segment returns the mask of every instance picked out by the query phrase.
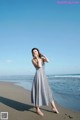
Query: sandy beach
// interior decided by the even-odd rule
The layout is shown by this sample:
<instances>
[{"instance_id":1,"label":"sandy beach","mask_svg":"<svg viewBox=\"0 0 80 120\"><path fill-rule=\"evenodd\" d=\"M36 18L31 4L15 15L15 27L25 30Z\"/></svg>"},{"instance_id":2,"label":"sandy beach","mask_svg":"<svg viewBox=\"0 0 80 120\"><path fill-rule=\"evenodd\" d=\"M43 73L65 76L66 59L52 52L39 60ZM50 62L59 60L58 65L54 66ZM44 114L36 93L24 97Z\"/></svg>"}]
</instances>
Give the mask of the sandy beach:
<instances>
[{"instance_id":1,"label":"sandy beach","mask_svg":"<svg viewBox=\"0 0 80 120\"><path fill-rule=\"evenodd\" d=\"M59 111L59 114L56 114L52 112L50 104L49 106L45 106L41 107L41 109L44 114L44 116L43 117L39 115L36 114L35 109L33 105L32 103L31 105L30 92L30 91L23 88L14 84L15 83L5 82L0 82L0 113L3 112L8 112L8 120L71 120L69 119L74 120L80 120L80 112L75 111L63 108L63 107L59 105L55 102L57 107Z\"/></svg>"}]
</instances>

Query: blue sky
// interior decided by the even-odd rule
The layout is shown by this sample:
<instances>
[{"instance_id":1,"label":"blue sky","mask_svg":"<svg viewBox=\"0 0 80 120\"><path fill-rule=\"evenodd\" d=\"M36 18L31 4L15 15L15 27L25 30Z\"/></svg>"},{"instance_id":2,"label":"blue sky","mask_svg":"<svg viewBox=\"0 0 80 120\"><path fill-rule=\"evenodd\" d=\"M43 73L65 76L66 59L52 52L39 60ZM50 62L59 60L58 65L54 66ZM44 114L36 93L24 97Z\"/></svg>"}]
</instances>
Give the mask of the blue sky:
<instances>
[{"instance_id":1,"label":"blue sky","mask_svg":"<svg viewBox=\"0 0 80 120\"><path fill-rule=\"evenodd\" d=\"M46 74L65 74L80 73L80 22L80 4L70 4L63 5L57 4L55 3L59 0L0 0L0 75L21 75L34 74L35 70L31 62L32 57L31 52L31 48L35 47L39 48L42 53L48 57L50 61L48 64L46 62Z\"/></svg>"}]
</instances>

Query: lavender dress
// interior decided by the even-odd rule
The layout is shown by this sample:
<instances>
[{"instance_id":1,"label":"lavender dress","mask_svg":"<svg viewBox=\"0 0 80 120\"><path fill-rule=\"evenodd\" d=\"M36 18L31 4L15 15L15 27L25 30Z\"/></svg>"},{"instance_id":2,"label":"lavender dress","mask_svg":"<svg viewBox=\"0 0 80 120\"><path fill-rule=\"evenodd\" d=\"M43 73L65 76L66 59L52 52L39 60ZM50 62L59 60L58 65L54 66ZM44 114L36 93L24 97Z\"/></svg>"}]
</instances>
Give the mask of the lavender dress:
<instances>
[{"instance_id":1,"label":"lavender dress","mask_svg":"<svg viewBox=\"0 0 80 120\"><path fill-rule=\"evenodd\" d=\"M43 61L42 63L42 67L38 68L36 66L36 71L33 82L31 92L31 102L36 106L48 105L48 103L53 101L53 98L51 90L49 86L47 78L45 74L44 67L45 63Z\"/></svg>"}]
</instances>

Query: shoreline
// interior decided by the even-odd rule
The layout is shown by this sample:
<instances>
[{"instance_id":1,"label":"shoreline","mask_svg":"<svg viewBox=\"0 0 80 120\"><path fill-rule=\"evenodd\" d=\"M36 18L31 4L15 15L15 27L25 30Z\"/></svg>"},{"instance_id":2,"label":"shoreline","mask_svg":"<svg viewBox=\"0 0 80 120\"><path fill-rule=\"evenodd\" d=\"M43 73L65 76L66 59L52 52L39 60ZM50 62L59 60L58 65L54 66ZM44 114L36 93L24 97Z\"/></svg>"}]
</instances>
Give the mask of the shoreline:
<instances>
[{"instance_id":1,"label":"shoreline","mask_svg":"<svg viewBox=\"0 0 80 120\"><path fill-rule=\"evenodd\" d=\"M70 120L68 119L76 120L80 120L80 112L71 110L69 109L67 109L61 106L55 101L55 103L59 111L59 114L56 114L51 111L51 107L50 105L48 106L42 106L41 109L43 111L44 115L44 117L42 117L38 115L35 113L35 109L33 105L32 103L31 105L30 95L30 91L25 89L25 88L22 87L15 84L15 81L14 83L10 82L0 82L0 112L8 112L9 116L8 115L8 120L23 120L21 119L26 120L26 119L31 120L49 120L47 119L54 120L52 119L57 120Z\"/></svg>"},{"instance_id":2,"label":"shoreline","mask_svg":"<svg viewBox=\"0 0 80 120\"><path fill-rule=\"evenodd\" d=\"M64 108L65 108L75 111L79 111L80 113L80 96L69 94L63 94L56 92L52 90L54 100L61 106ZM0 81L1 82L11 83L23 88L26 90L32 91L31 90L31 83L27 82L13 81Z\"/></svg>"}]
</instances>

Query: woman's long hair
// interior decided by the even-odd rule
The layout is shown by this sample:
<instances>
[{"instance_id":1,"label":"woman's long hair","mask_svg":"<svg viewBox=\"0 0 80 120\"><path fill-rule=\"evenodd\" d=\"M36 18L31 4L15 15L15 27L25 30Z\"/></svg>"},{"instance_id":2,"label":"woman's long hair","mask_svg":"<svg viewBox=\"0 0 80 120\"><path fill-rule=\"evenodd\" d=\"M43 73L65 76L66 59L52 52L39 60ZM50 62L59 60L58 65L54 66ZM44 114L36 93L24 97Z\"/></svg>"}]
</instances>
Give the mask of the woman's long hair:
<instances>
[{"instance_id":1,"label":"woman's long hair","mask_svg":"<svg viewBox=\"0 0 80 120\"><path fill-rule=\"evenodd\" d=\"M34 57L33 52L35 50L37 50L40 58L45 56L41 54L38 48L33 48L31 52L32 52L33 57Z\"/></svg>"}]
</instances>

